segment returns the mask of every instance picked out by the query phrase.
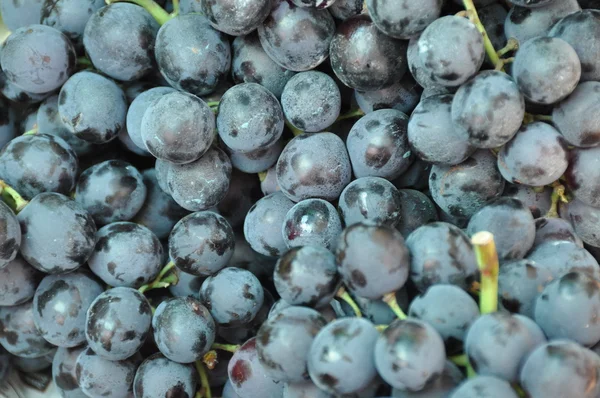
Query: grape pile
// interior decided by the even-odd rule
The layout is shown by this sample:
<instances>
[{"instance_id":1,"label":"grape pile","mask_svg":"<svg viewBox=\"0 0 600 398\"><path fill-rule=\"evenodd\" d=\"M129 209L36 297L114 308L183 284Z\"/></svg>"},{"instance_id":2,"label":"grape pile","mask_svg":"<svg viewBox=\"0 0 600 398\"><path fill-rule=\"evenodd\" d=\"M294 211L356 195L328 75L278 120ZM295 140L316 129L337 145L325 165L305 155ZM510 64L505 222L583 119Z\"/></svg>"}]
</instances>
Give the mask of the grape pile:
<instances>
[{"instance_id":1,"label":"grape pile","mask_svg":"<svg viewBox=\"0 0 600 398\"><path fill-rule=\"evenodd\" d=\"M53 398L600 398L600 0L0 0L0 397L27 397L25 386Z\"/></svg>"}]
</instances>

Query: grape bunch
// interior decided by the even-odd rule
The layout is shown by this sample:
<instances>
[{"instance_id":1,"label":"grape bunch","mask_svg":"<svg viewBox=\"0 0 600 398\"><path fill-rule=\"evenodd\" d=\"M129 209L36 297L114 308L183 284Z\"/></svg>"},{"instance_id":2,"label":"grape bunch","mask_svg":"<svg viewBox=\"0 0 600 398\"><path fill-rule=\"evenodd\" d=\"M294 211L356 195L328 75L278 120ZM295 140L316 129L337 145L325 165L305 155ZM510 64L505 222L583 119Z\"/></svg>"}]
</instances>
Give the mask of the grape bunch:
<instances>
[{"instance_id":1,"label":"grape bunch","mask_svg":"<svg viewBox=\"0 0 600 398\"><path fill-rule=\"evenodd\" d=\"M600 0L0 0L0 396L29 396L30 389L50 398L600 398Z\"/></svg>"}]
</instances>

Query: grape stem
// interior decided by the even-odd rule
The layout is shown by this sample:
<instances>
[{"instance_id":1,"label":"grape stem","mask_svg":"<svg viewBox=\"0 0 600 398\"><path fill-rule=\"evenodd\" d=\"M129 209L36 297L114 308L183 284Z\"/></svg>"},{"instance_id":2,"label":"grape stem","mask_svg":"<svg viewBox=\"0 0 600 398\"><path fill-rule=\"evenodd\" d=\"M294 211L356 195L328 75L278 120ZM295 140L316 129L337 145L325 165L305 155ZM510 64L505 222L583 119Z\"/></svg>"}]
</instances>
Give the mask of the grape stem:
<instances>
[{"instance_id":1,"label":"grape stem","mask_svg":"<svg viewBox=\"0 0 600 398\"><path fill-rule=\"evenodd\" d=\"M549 210L546 215L546 217L551 218L559 218L558 209L558 202L568 203L568 200L565 195L565 187L557 181L551 185L553 187L553 191L551 195L551 206Z\"/></svg>"},{"instance_id":2,"label":"grape stem","mask_svg":"<svg viewBox=\"0 0 600 398\"><path fill-rule=\"evenodd\" d=\"M92 67L93 65L91 61L91 60L86 57L78 57L77 60L77 65L79 65L85 67Z\"/></svg>"},{"instance_id":3,"label":"grape stem","mask_svg":"<svg viewBox=\"0 0 600 398\"><path fill-rule=\"evenodd\" d=\"M151 14L151 15L161 26L176 16L179 8L177 0L174 1L174 12L170 14L167 12L159 5L153 0L105 0L106 4L108 5L119 2L130 2L142 7ZM177 1L177 8L175 8L175 1Z\"/></svg>"},{"instance_id":4,"label":"grape stem","mask_svg":"<svg viewBox=\"0 0 600 398\"><path fill-rule=\"evenodd\" d=\"M27 131L23 134L24 136L27 135L34 135L38 133L38 129L37 125L32 129Z\"/></svg>"},{"instance_id":5,"label":"grape stem","mask_svg":"<svg viewBox=\"0 0 600 398\"><path fill-rule=\"evenodd\" d=\"M386 325L382 324L383 325L376 325L375 328L380 332L381 332L385 331L388 327L390 325Z\"/></svg>"},{"instance_id":6,"label":"grape stem","mask_svg":"<svg viewBox=\"0 0 600 398\"><path fill-rule=\"evenodd\" d=\"M7 184L2 180L0 180L0 186L2 198L16 213L18 213L30 202L25 199L15 190Z\"/></svg>"},{"instance_id":7,"label":"grape stem","mask_svg":"<svg viewBox=\"0 0 600 398\"><path fill-rule=\"evenodd\" d=\"M461 355L458 355L449 357L448 359L452 362L458 366L465 367L469 364L468 358L465 353Z\"/></svg>"},{"instance_id":8,"label":"grape stem","mask_svg":"<svg viewBox=\"0 0 600 398\"><path fill-rule=\"evenodd\" d=\"M512 58L501 59L495 67L495 70L498 71L503 71L504 66L507 64L514 62L515 57L510 57Z\"/></svg>"},{"instance_id":9,"label":"grape stem","mask_svg":"<svg viewBox=\"0 0 600 398\"><path fill-rule=\"evenodd\" d=\"M203 356L202 361L206 366L209 370L213 370L218 362L218 356L216 351L214 350L210 350Z\"/></svg>"},{"instance_id":10,"label":"grape stem","mask_svg":"<svg viewBox=\"0 0 600 398\"><path fill-rule=\"evenodd\" d=\"M366 114L360 109L356 109L356 110L348 112L348 113L341 115L336 119L336 123L337 122L344 120L353 118L358 117L364 116Z\"/></svg>"},{"instance_id":11,"label":"grape stem","mask_svg":"<svg viewBox=\"0 0 600 398\"><path fill-rule=\"evenodd\" d=\"M505 47L497 51L497 56L501 57L509 52L518 50L519 48L519 41L514 38L509 38Z\"/></svg>"},{"instance_id":12,"label":"grape stem","mask_svg":"<svg viewBox=\"0 0 600 398\"><path fill-rule=\"evenodd\" d=\"M489 232L483 231L477 233L472 237L471 241L474 247L477 262L481 275L480 310L482 314L486 314L496 312L498 308L498 284L499 262L493 235Z\"/></svg>"},{"instance_id":13,"label":"grape stem","mask_svg":"<svg viewBox=\"0 0 600 398\"><path fill-rule=\"evenodd\" d=\"M169 286L178 282L177 274L172 274L165 278L165 275L175 267L174 261L170 261L167 265L164 266L157 276L151 283L142 286L137 290L142 294L149 290L159 288L165 288Z\"/></svg>"},{"instance_id":14,"label":"grape stem","mask_svg":"<svg viewBox=\"0 0 600 398\"><path fill-rule=\"evenodd\" d=\"M268 172L266 171L261 172L257 173L260 181L262 183L266 179Z\"/></svg>"},{"instance_id":15,"label":"grape stem","mask_svg":"<svg viewBox=\"0 0 600 398\"><path fill-rule=\"evenodd\" d=\"M292 125L287 119L285 119L285 123L288 128L293 134L295 136L297 136L302 134L305 133L301 130Z\"/></svg>"},{"instance_id":16,"label":"grape stem","mask_svg":"<svg viewBox=\"0 0 600 398\"><path fill-rule=\"evenodd\" d=\"M404 313L398 304L396 297L395 292L394 292L384 295L382 300L386 303L399 319L403 320L407 318L406 314Z\"/></svg>"},{"instance_id":17,"label":"grape stem","mask_svg":"<svg viewBox=\"0 0 600 398\"><path fill-rule=\"evenodd\" d=\"M240 347L239 345L229 344L213 343L210 347L214 350L219 350L231 352L231 353L235 353Z\"/></svg>"},{"instance_id":18,"label":"grape stem","mask_svg":"<svg viewBox=\"0 0 600 398\"><path fill-rule=\"evenodd\" d=\"M218 107L220 103L219 101L210 101L206 103L209 107L214 108L214 107Z\"/></svg>"},{"instance_id":19,"label":"grape stem","mask_svg":"<svg viewBox=\"0 0 600 398\"><path fill-rule=\"evenodd\" d=\"M209 383L206 369L202 361L198 360L199 361L195 361L195 366L198 373L200 377L201 383L201 389L199 392L199 397L212 398L212 395Z\"/></svg>"},{"instance_id":20,"label":"grape stem","mask_svg":"<svg viewBox=\"0 0 600 398\"><path fill-rule=\"evenodd\" d=\"M474 23L478 30L483 36L484 47L490 61L492 65L496 66L500 62L500 58L495 50L491 41L483 25L480 20L475 6L472 0L463 0L464 8L469 12L469 16L470 20Z\"/></svg>"},{"instance_id":21,"label":"grape stem","mask_svg":"<svg viewBox=\"0 0 600 398\"><path fill-rule=\"evenodd\" d=\"M357 317L362 317L362 313L359 307L349 294L344 287L342 287L337 291L336 296L337 297L347 303L352 309Z\"/></svg>"}]
</instances>

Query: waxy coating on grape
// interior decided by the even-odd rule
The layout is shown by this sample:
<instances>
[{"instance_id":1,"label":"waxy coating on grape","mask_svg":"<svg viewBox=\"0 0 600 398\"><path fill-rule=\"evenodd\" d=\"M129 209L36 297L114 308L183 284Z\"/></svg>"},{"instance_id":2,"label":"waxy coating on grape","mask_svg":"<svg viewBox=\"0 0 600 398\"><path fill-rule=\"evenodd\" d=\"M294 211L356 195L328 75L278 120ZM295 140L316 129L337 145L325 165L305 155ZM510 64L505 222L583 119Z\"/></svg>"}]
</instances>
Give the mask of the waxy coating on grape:
<instances>
[{"instance_id":1,"label":"waxy coating on grape","mask_svg":"<svg viewBox=\"0 0 600 398\"><path fill-rule=\"evenodd\" d=\"M288 247L309 246L317 246L329 249L333 249L337 243L338 236L343 231L342 222L338 212L332 204L322 199L306 199L294 205L287 213L283 222L283 238Z\"/></svg>"},{"instance_id":2,"label":"waxy coating on grape","mask_svg":"<svg viewBox=\"0 0 600 398\"><path fill-rule=\"evenodd\" d=\"M21 256L17 256L16 258L6 264L0 270L0 306L12 306L21 304L34 297L37 286L44 276L44 274L29 265Z\"/></svg>"},{"instance_id":3,"label":"waxy coating on grape","mask_svg":"<svg viewBox=\"0 0 600 398\"><path fill-rule=\"evenodd\" d=\"M598 115L598 111L600 108L600 82L585 82L578 85L571 95L557 105L553 110L552 115L552 119L557 129L568 142L573 145L579 147L592 147L600 144L600 133Z\"/></svg>"},{"instance_id":4,"label":"waxy coating on grape","mask_svg":"<svg viewBox=\"0 0 600 398\"><path fill-rule=\"evenodd\" d=\"M76 361L80 354L88 348L85 346L81 346L72 348L60 347L58 348L54 356L52 363L52 374L53 380L57 388L60 389L65 398L76 398L85 396L79 387L79 383L77 379L76 370Z\"/></svg>"},{"instance_id":5,"label":"waxy coating on grape","mask_svg":"<svg viewBox=\"0 0 600 398\"><path fill-rule=\"evenodd\" d=\"M0 269L4 268L13 262L17 256L21 244L22 234L20 224L15 214L9 206L5 203L1 201L0 206Z\"/></svg>"},{"instance_id":6,"label":"waxy coating on grape","mask_svg":"<svg viewBox=\"0 0 600 398\"><path fill-rule=\"evenodd\" d=\"M366 4L369 14L375 24L381 31L390 36L395 38L407 40L422 32L427 26L438 18L441 12L442 4L442 0L430 0L415 2L408 0L395 1L389 0L368 0Z\"/></svg>"},{"instance_id":7,"label":"waxy coating on grape","mask_svg":"<svg viewBox=\"0 0 600 398\"><path fill-rule=\"evenodd\" d=\"M138 398L148 398L159 395L172 396L193 396L196 388L198 376L193 366L181 364L171 361L159 354L155 354L145 359L136 371L134 382L134 396Z\"/></svg>"},{"instance_id":8,"label":"waxy coating on grape","mask_svg":"<svg viewBox=\"0 0 600 398\"><path fill-rule=\"evenodd\" d=\"M0 345L10 353L17 356L25 358L38 358L47 355L53 351L56 347L45 340L35 324L33 314L34 310L33 301L29 301L22 304L13 306L0 307Z\"/></svg>"},{"instance_id":9,"label":"waxy coating on grape","mask_svg":"<svg viewBox=\"0 0 600 398\"><path fill-rule=\"evenodd\" d=\"M231 1L229 0L208 0L206 1L201 1L201 10L214 28L230 35L237 36L248 34L260 26L269 13L271 3L267 0L252 1L238 0Z\"/></svg>"}]
</instances>

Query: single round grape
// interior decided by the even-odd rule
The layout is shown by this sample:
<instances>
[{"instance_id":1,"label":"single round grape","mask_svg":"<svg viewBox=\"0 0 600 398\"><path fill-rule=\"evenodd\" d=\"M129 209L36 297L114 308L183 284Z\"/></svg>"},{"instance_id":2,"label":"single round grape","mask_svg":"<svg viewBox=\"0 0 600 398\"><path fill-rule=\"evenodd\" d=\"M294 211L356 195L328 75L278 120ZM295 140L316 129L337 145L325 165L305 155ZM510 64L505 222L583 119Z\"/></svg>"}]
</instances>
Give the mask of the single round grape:
<instances>
[{"instance_id":1,"label":"single round grape","mask_svg":"<svg viewBox=\"0 0 600 398\"><path fill-rule=\"evenodd\" d=\"M209 0L201 2L201 9L203 13L209 21L213 28L233 36L238 36L250 33L259 27L265 19L269 13L271 4L268 0L253 1L249 2L244 0Z\"/></svg>"},{"instance_id":2,"label":"single round grape","mask_svg":"<svg viewBox=\"0 0 600 398\"><path fill-rule=\"evenodd\" d=\"M418 42L418 54L423 67L430 75L431 79L441 85L453 87L461 85L477 73L483 62L485 55L483 37L474 24L469 19L457 16L445 16L434 21L423 31Z\"/></svg>"},{"instance_id":3,"label":"single round grape","mask_svg":"<svg viewBox=\"0 0 600 398\"><path fill-rule=\"evenodd\" d=\"M336 252L339 272L346 286L358 296L373 299L377 299L388 293L396 291L403 287L408 277L410 264L410 253L401 235L397 230L384 226L379 226L357 223L345 229L340 237Z\"/></svg>"},{"instance_id":4,"label":"single round grape","mask_svg":"<svg viewBox=\"0 0 600 398\"><path fill-rule=\"evenodd\" d=\"M310 246L294 247L280 257L277 263L273 277L276 290L283 300L292 305L303 305L317 308L327 306L334 297L340 285L340 277L337 271L335 256L328 250L322 247Z\"/></svg>"},{"instance_id":5,"label":"single round grape","mask_svg":"<svg viewBox=\"0 0 600 398\"><path fill-rule=\"evenodd\" d=\"M584 245L581 239L572 226L567 220L571 219L574 225L574 219L570 218L571 208L575 213L580 206L588 207L579 201L574 199L567 205L561 206L561 216L566 219L547 217L542 217L535 220L536 234L533 247L535 247L549 241L570 241L576 244L579 247L583 249Z\"/></svg>"},{"instance_id":6,"label":"single round grape","mask_svg":"<svg viewBox=\"0 0 600 398\"><path fill-rule=\"evenodd\" d=\"M277 257L287 250L287 245L282 234L282 230L287 212L294 206L293 202L280 192L276 192L258 200L249 210L244 223L244 234L245 238L252 248L254 250L266 256Z\"/></svg>"},{"instance_id":7,"label":"single round grape","mask_svg":"<svg viewBox=\"0 0 600 398\"><path fill-rule=\"evenodd\" d=\"M206 210L217 205L223 199L227 192L231 178L232 168L231 162L227 155L221 150L215 147L211 147L201 158L191 163L181 165L171 164L167 173L167 182L170 193L175 201L183 208L189 211L199 211Z\"/></svg>"},{"instance_id":8,"label":"single round grape","mask_svg":"<svg viewBox=\"0 0 600 398\"><path fill-rule=\"evenodd\" d=\"M76 46L80 46L85 27L93 13L107 4L103 0L88 0L81 2L74 0L44 0L41 17L41 24L53 27L64 33Z\"/></svg>"},{"instance_id":9,"label":"single round grape","mask_svg":"<svg viewBox=\"0 0 600 398\"><path fill-rule=\"evenodd\" d=\"M496 157L487 150L478 150L463 162L456 166L434 165L431 169L429 180L432 198L441 209L452 216L464 219L468 219L483 207L490 199L500 196L503 191L505 182L496 166Z\"/></svg>"},{"instance_id":10,"label":"single round grape","mask_svg":"<svg viewBox=\"0 0 600 398\"><path fill-rule=\"evenodd\" d=\"M42 101L52 93L32 93L25 90L16 85L8 80L4 72L0 68L0 93L8 100L12 102L20 103L25 104L33 104ZM1 47L0 49L0 59L1 57Z\"/></svg>"},{"instance_id":11,"label":"single round grape","mask_svg":"<svg viewBox=\"0 0 600 398\"><path fill-rule=\"evenodd\" d=\"M281 66L292 71L303 71L315 68L327 58L330 43L335 31L335 24L333 18L326 10L297 7L284 0L275 0L270 13L258 28L258 34L263 48L272 60Z\"/></svg>"},{"instance_id":12,"label":"single round grape","mask_svg":"<svg viewBox=\"0 0 600 398\"><path fill-rule=\"evenodd\" d=\"M268 290L264 289L264 302L254 319L248 323L240 326L227 328L228 327L218 327L218 336L225 341L232 344L242 344L251 338L255 336L259 329L269 316L271 307L273 306L274 300L271 294Z\"/></svg>"},{"instance_id":13,"label":"single round grape","mask_svg":"<svg viewBox=\"0 0 600 398\"><path fill-rule=\"evenodd\" d=\"M332 68L336 76L347 86L362 91L379 90L390 86L402 78L407 69L406 53L407 45L405 41L398 40L386 35L377 28L369 16L364 14L348 18L338 26L330 46L329 53Z\"/></svg>"},{"instance_id":14,"label":"single round grape","mask_svg":"<svg viewBox=\"0 0 600 398\"><path fill-rule=\"evenodd\" d=\"M405 389L416 391L423 389L429 381L433 379L442 372L445 366L445 352L444 343L438 332L431 325L416 319L409 318L404 320L396 320L389 325L378 338L374 350L375 364L378 372L383 379L394 388Z\"/></svg>"},{"instance_id":15,"label":"single round grape","mask_svg":"<svg viewBox=\"0 0 600 398\"><path fill-rule=\"evenodd\" d=\"M547 214L551 206L551 200L552 188L546 187L540 192L538 192L537 188L519 184L514 184L506 183L503 196L511 197L519 200L529 208L534 218L539 218Z\"/></svg>"},{"instance_id":16,"label":"single round grape","mask_svg":"<svg viewBox=\"0 0 600 398\"><path fill-rule=\"evenodd\" d=\"M21 304L32 298L39 283L44 275L40 272L28 264L21 256L17 256L16 258L6 264L0 270L0 306L12 306Z\"/></svg>"},{"instance_id":17,"label":"single round grape","mask_svg":"<svg viewBox=\"0 0 600 398\"><path fill-rule=\"evenodd\" d=\"M202 358L205 353L209 351L215 337L215 323L208 310L196 299L192 297L182 297L169 299L161 303L157 308L152 319L152 326L156 343L162 354L172 361L183 363L191 363Z\"/></svg>"},{"instance_id":18,"label":"single round grape","mask_svg":"<svg viewBox=\"0 0 600 398\"><path fill-rule=\"evenodd\" d=\"M343 142L338 136L332 133L323 132L312 134L301 134L290 141L283 150L277 163L277 180L282 192L292 200L297 202L309 198L319 198L327 200L336 200L344 188L351 180L351 166L347 151Z\"/></svg>"},{"instance_id":19,"label":"single round grape","mask_svg":"<svg viewBox=\"0 0 600 398\"><path fill-rule=\"evenodd\" d=\"M232 44L232 58L231 71L234 82L238 84L243 83L257 83L263 86L279 99L286 84L295 73L275 63L267 54L264 50L261 44L257 33L253 32L244 36L240 36L235 38Z\"/></svg>"},{"instance_id":20,"label":"single round grape","mask_svg":"<svg viewBox=\"0 0 600 398\"><path fill-rule=\"evenodd\" d=\"M418 2L414 2L410 0L392 1L394 0L367 0L366 5L375 25L383 32L387 35L395 38L407 40L422 32L428 25L437 19L440 15L443 1L439 0L429 0Z\"/></svg>"},{"instance_id":21,"label":"single round grape","mask_svg":"<svg viewBox=\"0 0 600 398\"><path fill-rule=\"evenodd\" d=\"M55 347L45 340L40 332L35 325L33 315L34 309L32 300L19 305L4 307L0 307L0 345L10 353L17 356L25 358L38 358L47 355L53 351Z\"/></svg>"},{"instance_id":22,"label":"single round grape","mask_svg":"<svg viewBox=\"0 0 600 398\"><path fill-rule=\"evenodd\" d=\"M468 135L463 127L452 123L452 112L453 96L449 94L442 94L423 99L417 106L410 118L407 131L408 141L411 148L419 158L433 164L454 165L464 162L476 149L470 142Z\"/></svg>"},{"instance_id":23,"label":"single round grape","mask_svg":"<svg viewBox=\"0 0 600 398\"><path fill-rule=\"evenodd\" d=\"M413 159L409 145L407 131L408 117L400 111L392 109L382 109L370 113L362 117L353 125L347 138L346 144L355 177L362 177L371 176L392 179L399 177L409 166Z\"/></svg>"},{"instance_id":24,"label":"single round grape","mask_svg":"<svg viewBox=\"0 0 600 398\"><path fill-rule=\"evenodd\" d=\"M87 346L81 346L72 348L62 347L58 348L54 356L52 363L52 377L55 385L61 391L63 398L82 398L86 395L80 390L76 372L76 362L79 355L86 350Z\"/></svg>"},{"instance_id":25,"label":"single round grape","mask_svg":"<svg viewBox=\"0 0 600 398\"><path fill-rule=\"evenodd\" d=\"M387 180L377 177L361 177L348 184L341 194L339 199L338 208L341 218L346 226L361 222L372 223L395 227L399 221L402 206L400 194L394 185Z\"/></svg>"},{"instance_id":26,"label":"single round grape","mask_svg":"<svg viewBox=\"0 0 600 398\"><path fill-rule=\"evenodd\" d=\"M582 248L581 241L594 247L600 247L600 230L598 230L598 222L600 215L600 209L585 204L577 199L573 199L567 204L562 205L560 213L562 217L570 222L565 228L565 238L559 235L556 240L570 240L578 244ZM559 221L561 219L548 219Z\"/></svg>"},{"instance_id":27,"label":"single round grape","mask_svg":"<svg viewBox=\"0 0 600 398\"><path fill-rule=\"evenodd\" d=\"M419 52L419 41L420 35L412 38L408 41L407 56L407 60L408 68L412 76L419 85L425 89L422 97L425 98L432 95L447 94L452 93L448 90L454 90L454 88L444 86L434 80L429 71L425 69L421 60Z\"/></svg>"},{"instance_id":28,"label":"single round grape","mask_svg":"<svg viewBox=\"0 0 600 398\"><path fill-rule=\"evenodd\" d=\"M452 355L461 352L467 331L476 319L480 316L478 304L470 295L457 286L445 284L435 284L427 288L424 293L414 298L410 305L408 312L408 316L412 318L421 320L432 326L440 335L444 341L447 355Z\"/></svg>"},{"instance_id":29,"label":"single round grape","mask_svg":"<svg viewBox=\"0 0 600 398\"><path fill-rule=\"evenodd\" d=\"M52 353L47 356L38 358L29 358L13 357L11 363L12 366L19 371L25 373L35 373L43 371L49 368L52 364ZM48 360L48 356L50 357Z\"/></svg>"},{"instance_id":30,"label":"single round grape","mask_svg":"<svg viewBox=\"0 0 600 398\"><path fill-rule=\"evenodd\" d=\"M126 221L132 219L142 207L146 198L147 190L139 171L129 163L119 160L109 160L97 164L87 169L80 176L76 188L75 200L83 206L92 216L98 225L102 225L118 221Z\"/></svg>"},{"instance_id":31,"label":"single round grape","mask_svg":"<svg viewBox=\"0 0 600 398\"><path fill-rule=\"evenodd\" d=\"M568 43L561 39L548 37L536 37L521 44L512 66L512 73L521 91L527 100L539 104L553 104L563 99L573 92L579 81L581 73L581 64L575 51Z\"/></svg>"},{"instance_id":32,"label":"single round grape","mask_svg":"<svg viewBox=\"0 0 600 398\"><path fill-rule=\"evenodd\" d=\"M224 80L229 70L231 61L231 51L229 42L224 34L212 28L204 15L193 13L175 17L162 25L157 35L155 47L155 57L161 74L172 87L199 96L208 94L214 91L220 82Z\"/></svg>"},{"instance_id":33,"label":"single round grape","mask_svg":"<svg viewBox=\"0 0 600 398\"><path fill-rule=\"evenodd\" d=\"M257 200L263 196L260 190L260 180L234 169L232 172L229 188L225 196L219 203L217 207L218 212L224 217L234 229L239 230L243 229L243 224L248 211L254 204Z\"/></svg>"},{"instance_id":34,"label":"single round grape","mask_svg":"<svg viewBox=\"0 0 600 398\"><path fill-rule=\"evenodd\" d=\"M392 389L392 396L399 398L446 398L465 378L461 370L450 361L446 361L444 369L440 375L432 380L422 390L415 392L409 390L399 389Z\"/></svg>"},{"instance_id":35,"label":"single round grape","mask_svg":"<svg viewBox=\"0 0 600 398\"><path fill-rule=\"evenodd\" d=\"M559 340L552 341L537 348L526 360L520 374L520 385L529 396L533 398L556 396L591 398L597 396L600 388L597 383L597 376L600 366L597 355L585 348L572 341Z\"/></svg>"},{"instance_id":36,"label":"single round grape","mask_svg":"<svg viewBox=\"0 0 600 398\"><path fill-rule=\"evenodd\" d=\"M303 131L310 132L318 132L327 128L333 124L339 116L341 107L341 94L334 80L328 75L322 72L314 71L309 71L296 74L286 84L281 97L281 104L286 118L295 127Z\"/></svg>"},{"instance_id":37,"label":"single round grape","mask_svg":"<svg viewBox=\"0 0 600 398\"><path fill-rule=\"evenodd\" d=\"M477 8L477 12L481 22L494 48L502 49L507 43L506 37L504 33L504 26L507 15L507 10L503 7L505 6L495 2L490 2L490 4Z\"/></svg>"},{"instance_id":38,"label":"single round grape","mask_svg":"<svg viewBox=\"0 0 600 398\"><path fill-rule=\"evenodd\" d=\"M578 147L592 147L600 144L600 119L598 115L600 111L600 82L594 82L590 81L579 84L570 96L561 102L553 109L552 116L552 120L561 134L569 143ZM600 20L600 11L597 16Z\"/></svg>"},{"instance_id":39,"label":"single round grape","mask_svg":"<svg viewBox=\"0 0 600 398\"><path fill-rule=\"evenodd\" d=\"M333 249L342 230L342 223L339 214L333 205L328 202L321 199L306 199L294 205L286 214L283 225L283 238L288 247L314 246L323 247L327 249Z\"/></svg>"},{"instance_id":40,"label":"single round grape","mask_svg":"<svg viewBox=\"0 0 600 398\"><path fill-rule=\"evenodd\" d=\"M360 108L363 112L368 113L382 109L394 109L406 114L410 114L418 104L422 89L409 74L405 74L399 82L395 83L388 87L379 90L367 91L359 91L355 90L355 99Z\"/></svg>"},{"instance_id":41,"label":"single round grape","mask_svg":"<svg viewBox=\"0 0 600 398\"><path fill-rule=\"evenodd\" d=\"M190 296L199 299L199 291L203 282L205 278L196 276L182 271L177 268L173 268L173 273L177 275L177 283L169 285L169 291L173 297L185 297Z\"/></svg>"},{"instance_id":42,"label":"single round grape","mask_svg":"<svg viewBox=\"0 0 600 398\"><path fill-rule=\"evenodd\" d=\"M28 25L15 30L4 42L0 59L1 68L8 81L22 89L35 94L48 93L61 87L75 70L76 58L75 49L67 37L57 29L42 25Z\"/></svg>"},{"instance_id":43,"label":"single round grape","mask_svg":"<svg viewBox=\"0 0 600 398\"><path fill-rule=\"evenodd\" d=\"M600 192L600 180L597 178L598 174L598 169L596 166L596 162L600 153L600 147L593 147L595 148L577 149L571 150L569 154L569 165L565 173L567 187L574 196L585 204L595 207L600 207L600 195L597 194Z\"/></svg>"},{"instance_id":44,"label":"single round grape","mask_svg":"<svg viewBox=\"0 0 600 398\"><path fill-rule=\"evenodd\" d=\"M1 269L9 265L17 256L21 243L22 236L20 224L15 214L9 206L5 203L1 201L0 206L0 269Z\"/></svg>"},{"instance_id":45,"label":"single round grape","mask_svg":"<svg viewBox=\"0 0 600 398\"><path fill-rule=\"evenodd\" d=\"M69 194L74 187L78 169L78 163L77 156L71 148L62 138L44 134L37 134L33 135L23 135L12 140L0 151L0 175L4 181L12 187L26 199L30 199L43 192L57 192L63 194Z\"/></svg>"},{"instance_id":46,"label":"single round grape","mask_svg":"<svg viewBox=\"0 0 600 398\"><path fill-rule=\"evenodd\" d=\"M577 271L585 272L594 277L600 279L600 267L594 257L585 249L570 241L548 241L537 246L528 254L527 259L531 260L540 264L549 270L553 278L551 279L559 278L568 272Z\"/></svg>"},{"instance_id":47,"label":"single round grape","mask_svg":"<svg viewBox=\"0 0 600 398\"><path fill-rule=\"evenodd\" d=\"M219 104L217 123L218 134L225 144L234 151L247 152L253 151L271 146L281 137L284 126L284 121L282 109L276 97L264 87L255 83L242 83L235 86L225 92Z\"/></svg>"},{"instance_id":48,"label":"single round grape","mask_svg":"<svg viewBox=\"0 0 600 398\"><path fill-rule=\"evenodd\" d=\"M165 193L171 196L170 190L168 186L168 180L167 182L168 173L170 169L172 164L170 162L159 160L161 159L156 159L155 165L156 175L157 182L160 189Z\"/></svg>"},{"instance_id":49,"label":"single round grape","mask_svg":"<svg viewBox=\"0 0 600 398\"><path fill-rule=\"evenodd\" d=\"M192 397L196 390L198 376L193 366L181 364L171 361L160 354L155 354L145 359L136 371L133 385L135 398L148 398L160 396L171 397L183 397L185 396Z\"/></svg>"},{"instance_id":50,"label":"single round grape","mask_svg":"<svg viewBox=\"0 0 600 398\"><path fill-rule=\"evenodd\" d=\"M120 361L130 357L137 352L144 343L150 331L150 325L152 318L151 306L146 298L135 289L124 287L117 287L105 291L97 297L88 309L85 330L87 342L94 352L103 358L113 361Z\"/></svg>"},{"instance_id":51,"label":"single round grape","mask_svg":"<svg viewBox=\"0 0 600 398\"><path fill-rule=\"evenodd\" d=\"M519 397L508 382L500 378L489 376L479 375L469 379L457 387L449 396L449 398L475 398L484 396L488 398L517 398Z\"/></svg>"},{"instance_id":52,"label":"single round grape","mask_svg":"<svg viewBox=\"0 0 600 398\"><path fill-rule=\"evenodd\" d=\"M256 316L262 305L264 300L264 294L263 289L258 279L249 271L234 267L228 267L210 276L204 281L200 290L200 296L201 300L210 312L216 323L224 327L238 326L249 322Z\"/></svg>"},{"instance_id":53,"label":"single round grape","mask_svg":"<svg viewBox=\"0 0 600 398\"><path fill-rule=\"evenodd\" d=\"M72 76L61 88L59 96L58 108L61 119L65 125L76 137L94 144L100 144L108 142L115 138L125 125L127 109L127 103L123 90L112 81L94 72L82 71Z\"/></svg>"},{"instance_id":54,"label":"single round grape","mask_svg":"<svg viewBox=\"0 0 600 398\"><path fill-rule=\"evenodd\" d=\"M421 226L438 220L437 210L431 199L420 191L409 189L398 189L401 206L396 227L400 232L404 238Z\"/></svg>"},{"instance_id":55,"label":"single round grape","mask_svg":"<svg viewBox=\"0 0 600 398\"><path fill-rule=\"evenodd\" d=\"M250 174L259 173L267 170L276 163L284 147L284 139L279 139L274 143L267 147L247 152L235 151L228 147L220 139L221 148L224 149L230 158L233 167L241 172Z\"/></svg>"},{"instance_id":56,"label":"single round grape","mask_svg":"<svg viewBox=\"0 0 600 398\"><path fill-rule=\"evenodd\" d=\"M411 254L411 279L419 291L424 292L429 286L442 283L451 284L466 289L479 273L473 249L468 236L456 226L443 222L435 222L420 227L411 233L406 240L406 244Z\"/></svg>"},{"instance_id":57,"label":"single round grape","mask_svg":"<svg viewBox=\"0 0 600 398\"><path fill-rule=\"evenodd\" d=\"M42 193L33 198L29 203L17 216L21 226L22 236L20 252L26 261L34 267L41 271L52 274L72 271L83 265L92 253L95 243L96 226L90 214L78 203L61 194L53 193Z\"/></svg>"},{"instance_id":58,"label":"single round grape","mask_svg":"<svg viewBox=\"0 0 600 398\"><path fill-rule=\"evenodd\" d=\"M89 397L101 397L116 398L130 396L133 394L133 382L136 370L141 360L138 354L128 359L117 361L111 361L97 355L91 348L88 348L80 354L76 361L76 372L77 380L83 393Z\"/></svg>"},{"instance_id":59,"label":"single round grape","mask_svg":"<svg viewBox=\"0 0 600 398\"><path fill-rule=\"evenodd\" d=\"M4 23L9 31L13 31L26 26L39 23L41 18L44 1L42 0L24 0L26 1L12 2L12 1L0 3L0 12L3 17Z\"/></svg>"},{"instance_id":60,"label":"single round grape","mask_svg":"<svg viewBox=\"0 0 600 398\"><path fill-rule=\"evenodd\" d=\"M415 156L414 160L405 172L398 178L392 181L397 188L408 188L416 190L424 190L428 189L428 177L429 177L432 164Z\"/></svg>"},{"instance_id":61,"label":"single round grape","mask_svg":"<svg viewBox=\"0 0 600 398\"><path fill-rule=\"evenodd\" d=\"M213 211L202 211L193 213L181 219L174 227L169 237L169 256L178 268L185 272L199 276L209 276L219 271L227 265L232 256L235 245L235 239L233 230L225 218Z\"/></svg>"}]
</instances>

